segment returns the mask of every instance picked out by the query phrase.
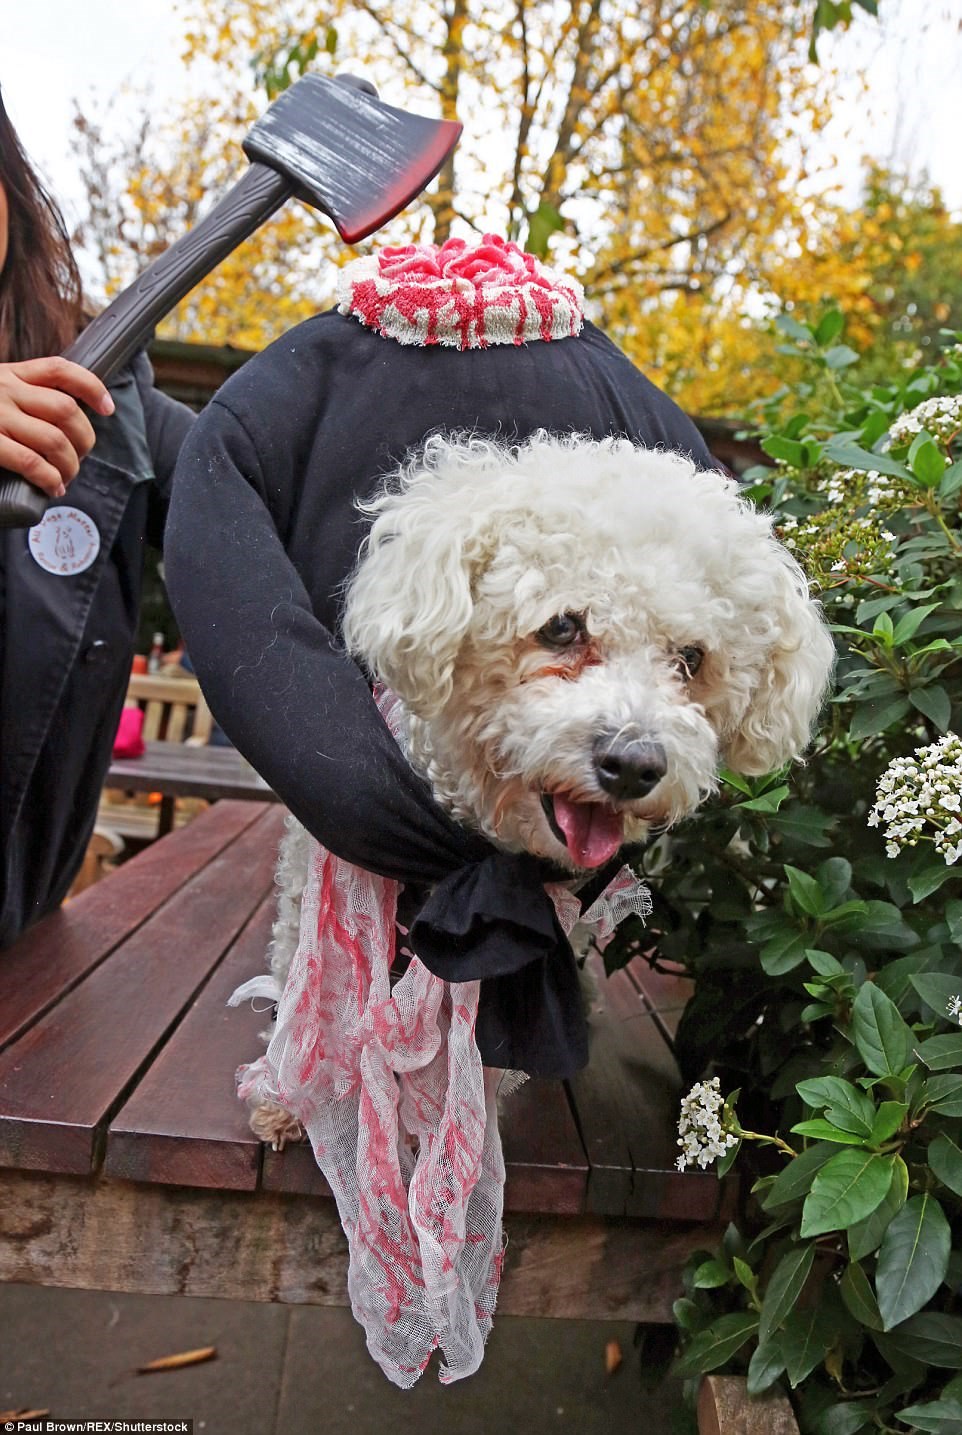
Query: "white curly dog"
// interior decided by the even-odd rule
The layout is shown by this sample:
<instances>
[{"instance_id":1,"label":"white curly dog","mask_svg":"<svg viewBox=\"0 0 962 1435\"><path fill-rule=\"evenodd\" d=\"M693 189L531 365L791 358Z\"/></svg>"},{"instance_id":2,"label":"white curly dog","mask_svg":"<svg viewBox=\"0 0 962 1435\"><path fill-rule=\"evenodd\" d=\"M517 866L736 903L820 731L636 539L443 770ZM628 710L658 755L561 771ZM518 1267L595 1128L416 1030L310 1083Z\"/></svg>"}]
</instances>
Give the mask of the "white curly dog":
<instances>
[{"instance_id":1,"label":"white curly dog","mask_svg":"<svg viewBox=\"0 0 962 1435\"><path fill-rule=\"evenodd\" d=\"M747 775L766 773L802 755L830 680L834 647L802 570L773 535L771 521L740 496L737 483L676 453L639 448L626 440L538 435L517 447L478 438L433 438L363 510L373 519L345 598L343 633L348 650L403 706L401 739L410 761L426 776L441 806L504 849L547 857L579 877L605 863L626 843L636 843L690 815L714 789L721 764ZM293 825L280 863L281 904L270 964L280 988L297 939L297 899L305 878L306 845ZM254 1130L276 1142L278 1113L254 1112Z\"/></svg>"}]
</instances>

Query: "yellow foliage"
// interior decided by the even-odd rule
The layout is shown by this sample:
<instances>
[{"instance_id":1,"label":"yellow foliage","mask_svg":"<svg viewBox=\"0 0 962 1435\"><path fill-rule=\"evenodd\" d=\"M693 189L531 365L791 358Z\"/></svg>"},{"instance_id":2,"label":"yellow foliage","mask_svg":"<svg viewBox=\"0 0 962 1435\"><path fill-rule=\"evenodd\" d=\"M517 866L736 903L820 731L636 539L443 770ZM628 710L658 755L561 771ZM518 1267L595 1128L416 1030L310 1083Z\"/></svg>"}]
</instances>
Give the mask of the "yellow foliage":
<instances>
[{"instance_id":1,"label":"yellow foliage","mask_svg":"<svg viewBox=\"0 0 962 1435\"><path fill-rule=\"evenodd\" d=\"M794 0L737 0L705 7L700 0L565 0L512 0L512 4L461 0L442 6L428 0L329 0L323 11L311 0L182 0L184 62L206 78L207 93L154 127L149 154L132 155L120 204L124 262L104 261L113 288L196 221L244 167L239 141L267 101L253 76L275 85L296 78L305 60L328 75L343 69L371 77L387 101L417 112L455 114L466 124L462 143L426 196L378 234L377 243L399 243L495 230L524 242L533 217L559 216L550 238L552 262L576 272L587 285L595 316L655 380L695 412L734 413L772 383L769 342L758 326L776 293L802 308L836 295L865 335L872 331L866 269L837 258L855 235L839 208L827 224L801 192L810 165L805 142L826 122L832 78L807 64L809 13ZM351 256L326 222L301 206L288 205L183 302L161 331L182 339L260 346L332 299L335 267ZM892 241L880 211L860 242L876 249Z\"/></svg>"}]
</instances>

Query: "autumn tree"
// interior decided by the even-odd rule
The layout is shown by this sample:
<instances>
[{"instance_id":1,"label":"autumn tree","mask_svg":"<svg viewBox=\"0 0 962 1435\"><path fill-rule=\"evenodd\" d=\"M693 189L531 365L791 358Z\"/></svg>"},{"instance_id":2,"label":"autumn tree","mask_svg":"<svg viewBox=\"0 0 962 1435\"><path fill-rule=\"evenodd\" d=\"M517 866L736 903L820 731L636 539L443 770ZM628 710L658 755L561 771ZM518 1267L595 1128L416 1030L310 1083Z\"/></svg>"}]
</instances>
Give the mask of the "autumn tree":
<instances>
[{"instance_id":1,"label":"autumn tree","mask_svg":"<svg viewBox=\"0 0 962 1435\"><path fill-rule=\"evenodd\" d=\"M801 135L815 131L825 114L819 75L806 65L810 14L794 0L632 0L442 0L331 1L321 14L313 0L187 0L185 54L195 69L205 67L217 89L170 116L165 131L150 126L132 139L123 193L92 209L91 221L113 287L186 228L240 168L239 141L272 92L310 66L326 73L355 69L373 79L385 99L408 108L460 119L466 127L462 142L425 198L381 232L380 243L496 229L580 273L599 317L643 364L674 347L664 339L684 318L736 297L756 280L775 237L797 229L795 196L806 165ZM331 298L332 264L351 256L316 216L290 205L187 300L164 330L179 337L260 344ZM101 136L87 160L95 202L117 163L96 174ZM122 218L114 233L108 217L119 209Z\"/></svg>"}]
</instances>

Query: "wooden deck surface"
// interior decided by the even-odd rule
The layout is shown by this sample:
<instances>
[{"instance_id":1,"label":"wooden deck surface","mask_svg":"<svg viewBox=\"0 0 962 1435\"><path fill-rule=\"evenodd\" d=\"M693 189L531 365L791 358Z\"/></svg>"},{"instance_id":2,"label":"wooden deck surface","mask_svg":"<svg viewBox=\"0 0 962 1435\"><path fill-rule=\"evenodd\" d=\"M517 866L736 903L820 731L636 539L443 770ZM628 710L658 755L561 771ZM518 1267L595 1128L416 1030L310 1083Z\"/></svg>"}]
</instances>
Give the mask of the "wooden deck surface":
<instances>
[{"instance_id":1,"label":"wooden deck surface","mask_svg":"<svg viewBox=\"0 0 962 1435\"><path fill-rule=\"evenodd\" d=\"M234 987L263 969L273 906L273 866L284 813L277 806L224 800L138 856L37 926L0 958L0 1278L141 1291L190 1291L248 1298L344 1302L344 1245L326 1185L307 1146L265 1151L253 1136L234 1090L234 1069L260 1054L267 1014L224 1005ZM723 1190L713 1174L674 1171L679 1080L669 1042L687 987L637 964L607 981L600 975L591 1014L591 1062L570 1084L531 1080L503 1102L508 1258L500 1309L521 1313L668 1319L686 1252L712 1244L723 1219Z\"/></svg>"}]
</instances>

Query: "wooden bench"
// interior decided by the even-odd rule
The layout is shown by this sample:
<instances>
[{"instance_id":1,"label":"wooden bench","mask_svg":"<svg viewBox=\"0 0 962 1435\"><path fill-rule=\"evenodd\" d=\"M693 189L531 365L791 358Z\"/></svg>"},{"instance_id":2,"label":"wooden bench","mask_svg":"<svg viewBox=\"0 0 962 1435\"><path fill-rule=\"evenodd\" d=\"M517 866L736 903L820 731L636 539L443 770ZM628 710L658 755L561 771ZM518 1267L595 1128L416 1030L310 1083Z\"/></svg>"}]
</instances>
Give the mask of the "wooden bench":
<instances>
[{"instance_id":1,"label":"wooden bench","mask_svg":"<svg viewBox=\"0 0 962 1435\"><path fill-rule=\"evenodd\" d=\"M346 1304L346 1249L333 1203L307 1145L273 1153L254 1139L232 1084L236 1066L260 1054L264 1013L224 1006L237 984L262 970L273 909L273 869L283 812L260 803L223 801L153 845L36 926L0 957L0 1279L72 1287L322 1304ZM499 1313L668 1323L688 1253L716 1243L732 1197L713 1175L673 1169L679 1081L669 1042L687 992L680 981L633 967L600 985L592 1017L592 1063L570 1083L530 1081L504 1103L508 1250Z\"/></svg>"},{"instance_id":2,"label":"wooden bench","mask_svg":"<svg viewBox=\"0 0 962 1435\"><path fill-rule=\"evenodd\" d=\"M143 738L148 745L165 747L175 745L206 749L214 721L197 679L193 675L133 674L129 678L125 706L140 708L143 713ZM98 809L97 832L108 840L114 838L131 843L152 841L170 831L175 824L182 825L196 816L197 802L177 808L177 794L165 793L158 803L151 804L142 784L108 780Z\"/></svg>"}]
</instances>

